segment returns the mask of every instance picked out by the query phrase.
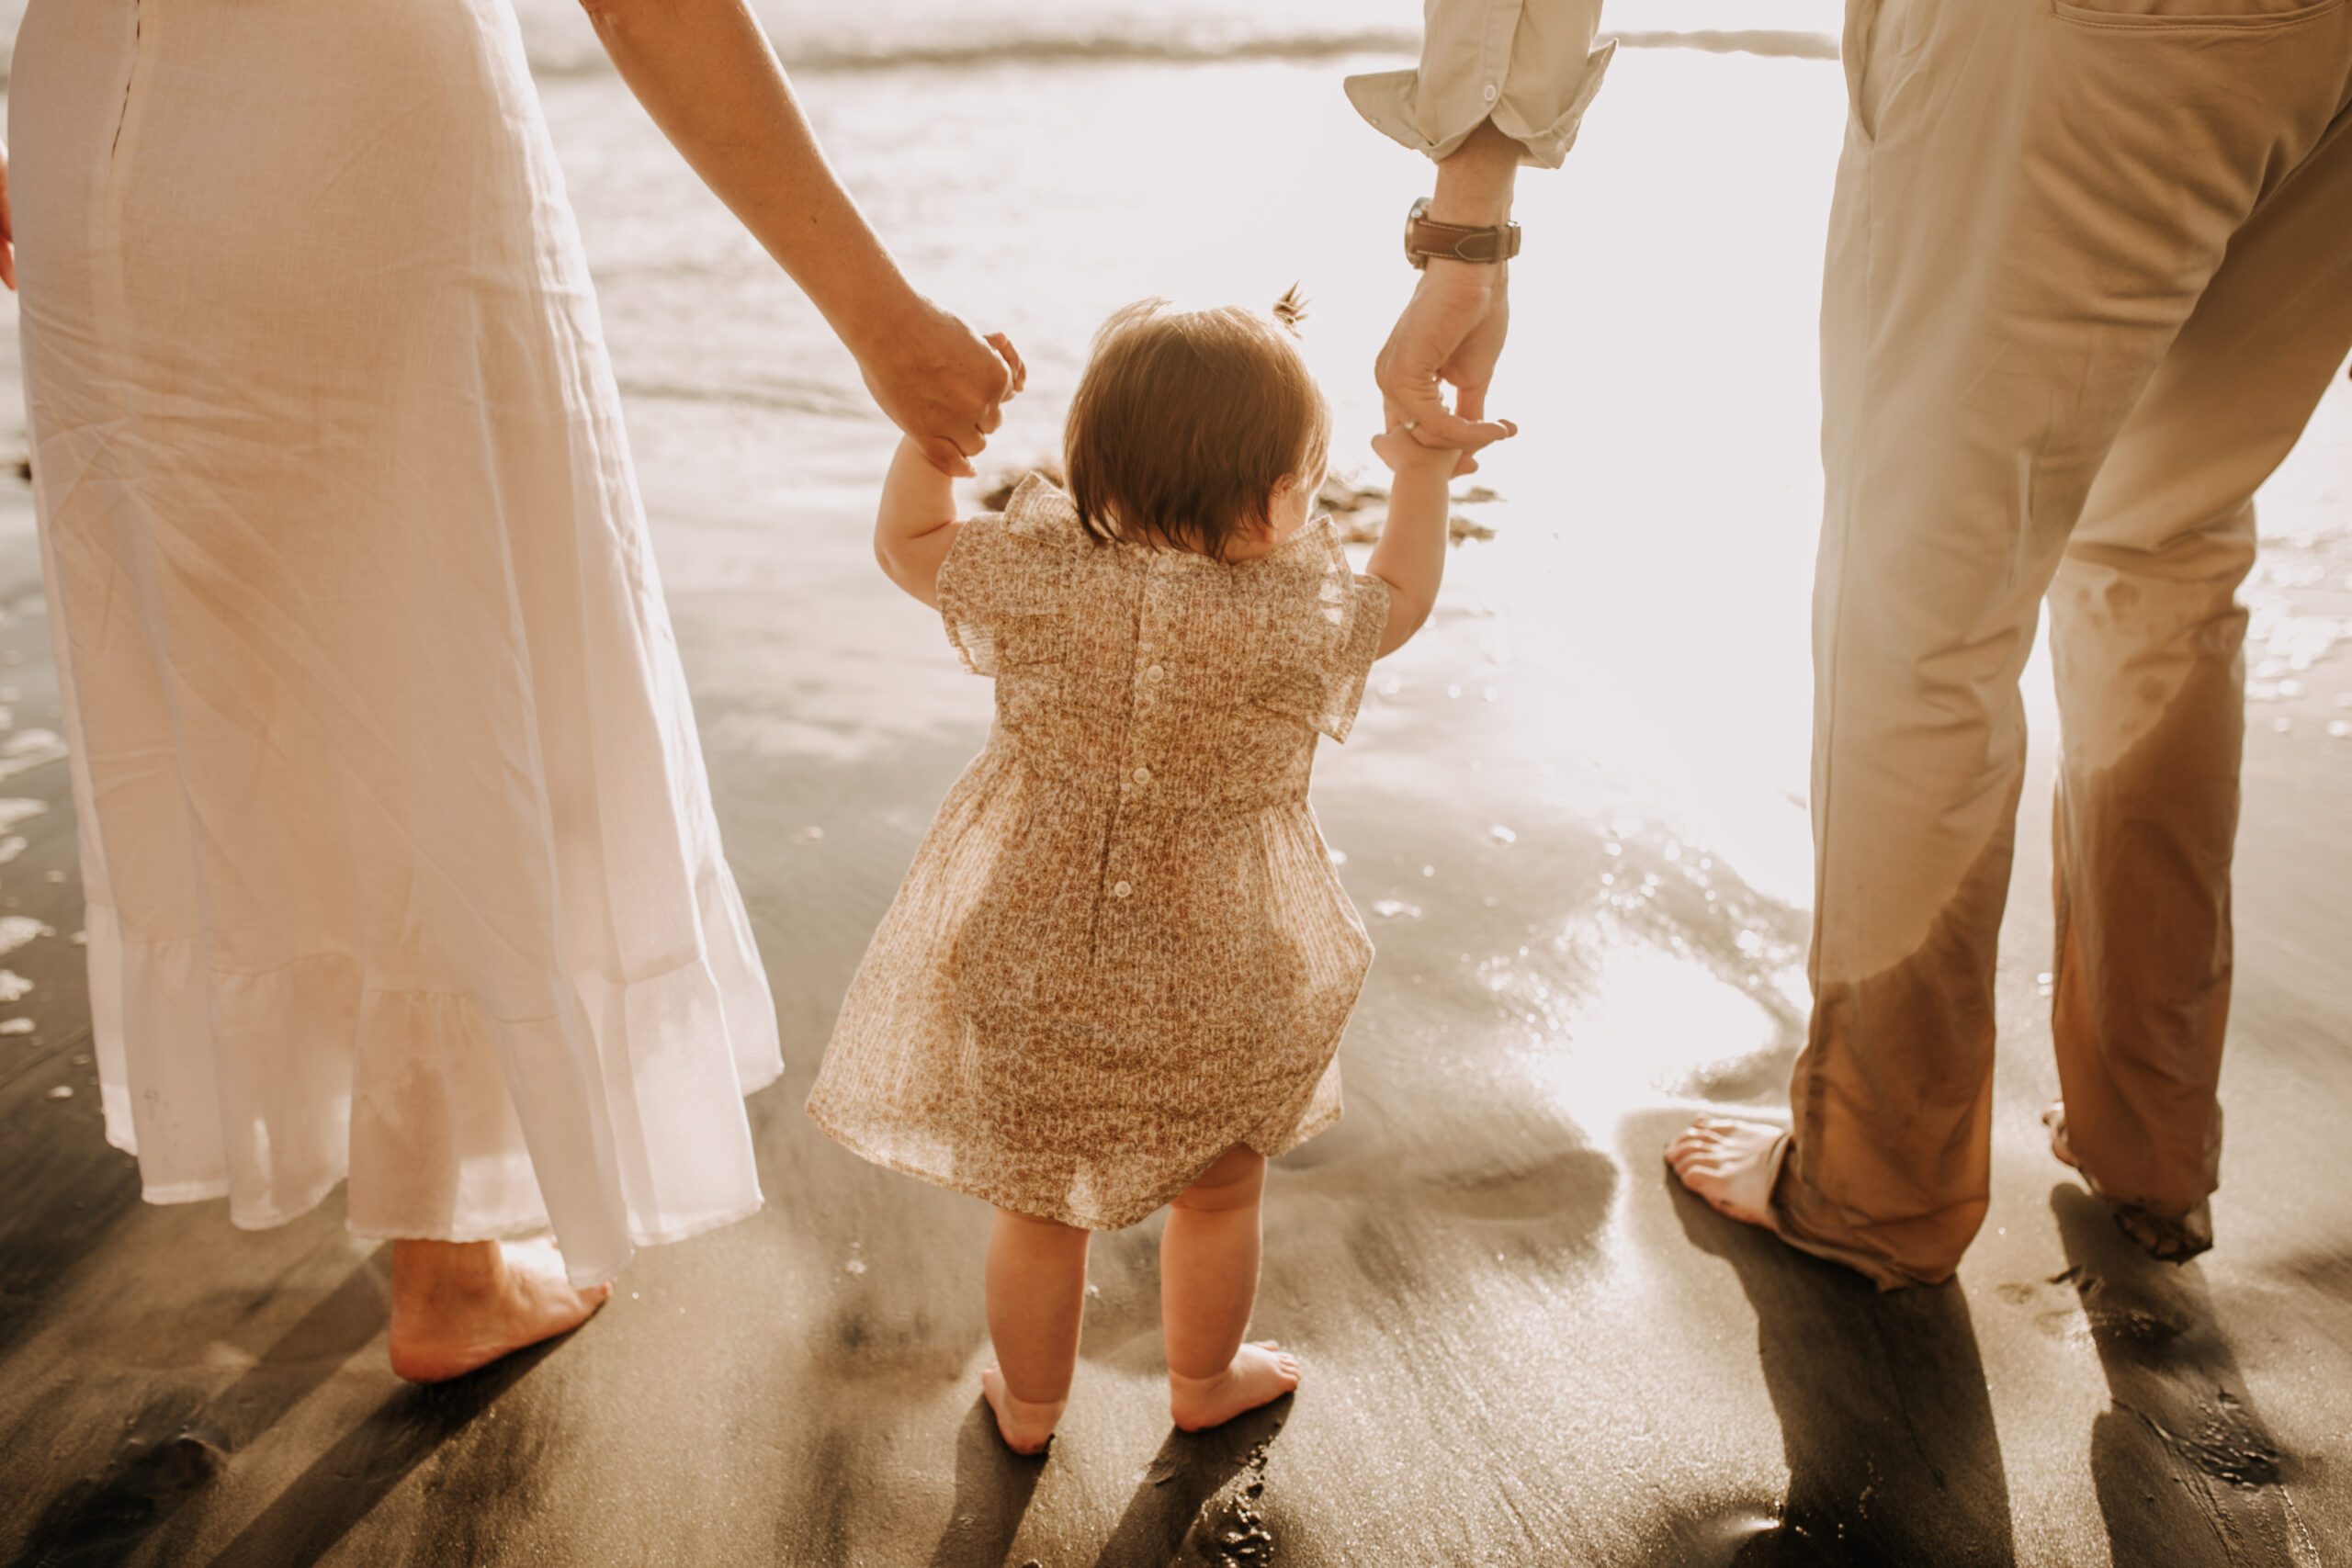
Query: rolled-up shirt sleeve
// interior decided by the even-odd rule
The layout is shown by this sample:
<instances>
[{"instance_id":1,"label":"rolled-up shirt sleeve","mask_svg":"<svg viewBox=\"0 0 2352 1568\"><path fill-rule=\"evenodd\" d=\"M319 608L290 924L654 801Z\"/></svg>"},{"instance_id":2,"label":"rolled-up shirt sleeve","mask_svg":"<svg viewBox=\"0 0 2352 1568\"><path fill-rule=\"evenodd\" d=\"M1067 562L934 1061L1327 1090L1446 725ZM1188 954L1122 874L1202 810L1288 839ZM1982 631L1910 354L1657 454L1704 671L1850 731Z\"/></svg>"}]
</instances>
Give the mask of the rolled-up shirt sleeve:
<instances>
[{"instance_id":1,"label":"rolled-up shirt sleeve","mask_svg":"<svg viewBox=\"0 0 2352 1568\"><path fill-rule=\"evenodd\" d=\"M1583 116L1602 81L1616 41L1594 49L1601 0L1425 0L1425 42L1419 69L1351 76L1344 85L1351 100L1370 123L1402 144L1439 160L1453 152L1479 124L1491 118L1501 132L1522 143L1524 164L1558 168L1573 145Z\"/></svg>"}]
</instances>

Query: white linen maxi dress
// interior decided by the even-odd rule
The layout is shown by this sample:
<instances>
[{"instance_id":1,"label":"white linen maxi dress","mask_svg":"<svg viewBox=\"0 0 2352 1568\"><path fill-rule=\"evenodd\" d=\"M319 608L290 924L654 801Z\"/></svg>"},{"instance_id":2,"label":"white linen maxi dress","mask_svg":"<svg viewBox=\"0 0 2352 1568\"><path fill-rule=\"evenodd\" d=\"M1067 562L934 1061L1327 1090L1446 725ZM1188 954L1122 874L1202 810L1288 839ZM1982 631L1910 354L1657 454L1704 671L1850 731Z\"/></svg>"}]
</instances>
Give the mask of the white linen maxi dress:
<instances>
[{"instance_id":1,"label":"white linen maxi dress","mask_svg":"<svg viewBox=\"0 0 2352 1568\"><path fill-rule=\"evenodd\" d=\"M690 708L644 528L591 285L511 13L490 0L32 0L16 50L9 104L35 487L81 832L95 1031L108 1137L137 1155L153 1201L228 1197L237 1224L268 1226L306 1212L348 1174L348 1224L361 1235L479 1240L552 1223L576 1283L610 1278L636 1244L675 1239L749 1213L760 1201L742 1096L781 1070L773 1009L714 822Z\"/></svg>"}]
</instances>

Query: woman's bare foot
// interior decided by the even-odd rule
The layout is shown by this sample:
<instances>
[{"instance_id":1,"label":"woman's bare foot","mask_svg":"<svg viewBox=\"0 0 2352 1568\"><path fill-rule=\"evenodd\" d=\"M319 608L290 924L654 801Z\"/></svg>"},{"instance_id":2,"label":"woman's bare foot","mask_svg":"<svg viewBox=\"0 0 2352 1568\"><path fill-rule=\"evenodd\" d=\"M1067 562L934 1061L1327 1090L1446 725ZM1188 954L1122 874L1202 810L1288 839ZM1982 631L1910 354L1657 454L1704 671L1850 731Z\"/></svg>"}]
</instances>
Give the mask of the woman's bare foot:
<instances>
[{"instance_id":1,"label":"woman's bare foot","mask_svg":"<svg viewBox=\"0 0 2352 1568\"><path fill-rule=\"evenodd\" d=\"M1726 1216L1745 1224L1771 1228L1770 1200L1779 1167L1778 1150L1788 1134L1770 1125L1702 1115L1667 1148L1666 1158L1681 1184Z\"/></svg>"},{"instance_id":2,"label":"woman's bare foot","mask_svg":"<svg viewBox=\"0 0 2352 1568\"><path fill-rule=\"evenodd\" d=\"M516 1350L578 1327L610 1297L609 1284L580 1290L569 1285L560 1254L550 1237L517 1243L397 1240L394 1245L390 1357L393 1371L411 1382L433 1382L461 1376Z\"/></svg>"},{"instance_id":3,"label":"woman's bare foot","mask_svg":"<svg viewBox=\"0 0 2352 1568\"><path fill-rule=\"evenodd\" d=\"M2052 1154L2063 1164L2076 1171L2091 1192L2109 1206L2119 1229L2157 1260L2182 1264L2211 1248L2213 1236L2210 1200L2203 1201L2184 1216L2159 1215L2141 1205L2120 1201L2103 1191L2072 1150L2066 1129L2064 1100L2052 1102L2041 1117L2049 1133Z\"/></svg>"},{"instance_id":4,"label":"woman's bare foot","mask_svg":"<svg viewBox=\"0 0 2352 1568\"><path fill-rule=\"evenodd\" d=\"M1301 1371L1297 1359L1272 1341L1241 1344L1232 1361L1221 1372L1206 1378L1188 1378L1170 1371L1170 1411L1175 1425L1185 1431L1199 1431L1220 1425L1293 1392L1299 1385Z\"/></svg>"},{"instance_id":5,"label":"woman's bare foot","mask_svg":"<svg viewBox=\"0 0 2352 1568\"><path fill-rule=\"evenodd\" d=\"M1022 1400L1012 1393L998 1364L990 1363L982 1370L983 1393L995 1416L1001 1438L1014 1453L1035 1457L1046 1452L1068 1399L1040 1403Z\"/></svg>"}]
</instances>

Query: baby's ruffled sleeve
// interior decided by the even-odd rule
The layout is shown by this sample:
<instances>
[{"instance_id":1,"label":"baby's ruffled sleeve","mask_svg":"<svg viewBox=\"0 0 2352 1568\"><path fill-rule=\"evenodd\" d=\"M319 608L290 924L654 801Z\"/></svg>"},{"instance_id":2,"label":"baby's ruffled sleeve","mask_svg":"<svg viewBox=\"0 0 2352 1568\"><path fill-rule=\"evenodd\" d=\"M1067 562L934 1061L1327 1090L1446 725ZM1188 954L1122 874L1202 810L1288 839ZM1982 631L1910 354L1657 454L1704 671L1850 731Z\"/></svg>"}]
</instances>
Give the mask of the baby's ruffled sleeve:
<instances>
[{"instance_id":1,"label":"baby's ruffled sleeve","mask_svg":"<svg viewBox=\"0 0 2352 1568\"><path fill-rule=\"evenodd\" d=\"M1268 683L1256 697L1260 705L1288 715L1337 741L1345 741L1361 705L1368 676L1386 626L1391 591L1379 578L1334 571L1319 588L1317 612L1303 619L1306 635L1290 643L1283 657L1274 660Z\"/></svg>"},{"instance_id":2,"label":"baby's ruffled sleeve","mask_svg":"<svg viewBox=\"0 0 2352 1568\"><path fill-rule=\"evenodd\" d=\"M1336 642L1326 674L1322 709L1311 721L1316 729L1343 743L1352 727L1388 620L1391 591L1387 583L1379 578L1361 574L1353 576L1348 592L1348 614L1341 637Z\"/></svg>"},{"instance_id":3,"label":"baby's ruffled sleeve","mask_svg":"<svg viewBox=\"0 0 2352 1568\"><path fill-rule=\"evenodd\" d=\"M975 674L992 677L998 673L996 626L1011 537L1002 514L983 513L962 523L938 574L935 592L948 638L967 669Z\"/></svg>"}]
</instances>

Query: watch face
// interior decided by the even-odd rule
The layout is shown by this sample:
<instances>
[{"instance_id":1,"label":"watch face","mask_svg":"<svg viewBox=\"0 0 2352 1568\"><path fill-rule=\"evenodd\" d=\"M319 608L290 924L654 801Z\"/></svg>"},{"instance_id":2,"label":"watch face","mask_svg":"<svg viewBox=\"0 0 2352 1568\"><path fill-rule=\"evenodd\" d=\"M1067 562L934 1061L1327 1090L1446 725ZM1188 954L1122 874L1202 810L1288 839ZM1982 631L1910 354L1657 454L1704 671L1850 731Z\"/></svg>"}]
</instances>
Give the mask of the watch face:
<instances>
[{"instance_id":1,"label":"watch face","mask_svg":"<svg viewBox=\"0 0 2352 1568\"><path fill-rule=\"evenodd\" d=\"M1408 210L1404 235L1405 252L1409 264L1417 269L1425 268L1426 258L1415 246L1415 225L1426 217L1430 202L1430 197L1421 197L1415 200Z\"/></svg>"}]
</instances>

